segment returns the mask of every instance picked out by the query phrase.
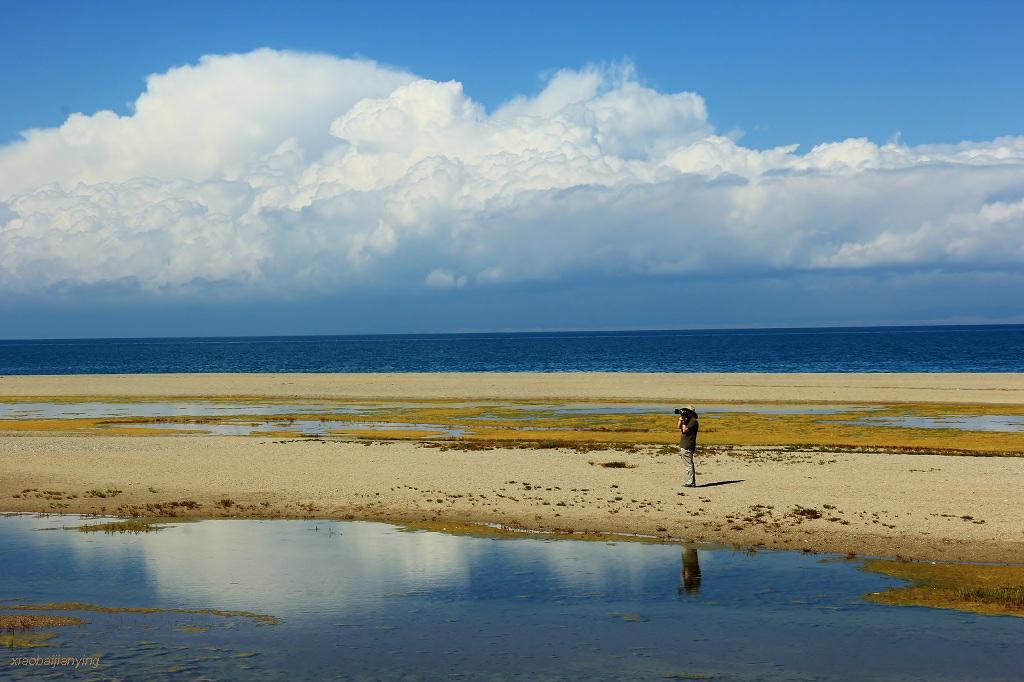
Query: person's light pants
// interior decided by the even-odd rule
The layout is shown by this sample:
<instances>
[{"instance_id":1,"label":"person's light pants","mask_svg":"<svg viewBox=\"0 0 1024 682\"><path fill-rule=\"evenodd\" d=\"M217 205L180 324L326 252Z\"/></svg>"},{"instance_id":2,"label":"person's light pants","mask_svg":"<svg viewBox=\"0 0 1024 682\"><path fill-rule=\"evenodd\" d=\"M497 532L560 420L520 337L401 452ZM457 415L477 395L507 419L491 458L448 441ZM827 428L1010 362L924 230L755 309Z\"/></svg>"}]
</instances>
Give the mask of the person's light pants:
<instances>
[{"instance_id":1,"label":"person's light pants","mask_svg":"<svg viewBox=\"0 0 1024 682\"><path fill-rule=\"evenodd\" d=\"M686 468L687 485L695 485L695 478L694 451L680 447L680 451Z\"/></svg>"}]
</instances>

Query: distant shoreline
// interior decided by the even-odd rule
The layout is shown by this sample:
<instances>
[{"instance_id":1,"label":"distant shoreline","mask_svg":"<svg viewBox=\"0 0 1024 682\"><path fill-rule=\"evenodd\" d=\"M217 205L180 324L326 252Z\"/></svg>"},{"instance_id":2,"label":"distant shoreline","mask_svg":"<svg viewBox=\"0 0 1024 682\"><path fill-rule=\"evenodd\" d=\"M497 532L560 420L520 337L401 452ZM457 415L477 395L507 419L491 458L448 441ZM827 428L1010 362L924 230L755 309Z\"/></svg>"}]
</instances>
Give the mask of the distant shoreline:
<instances>
[{"instance_id":1,"label":"distant shoreline","mask_svg":"<svg viewBox=\"0 0 1024 682\"><path fill-rule=\"evenodd\" d=\"M753 327L705 327L676 329L670 328L620 329L562 329L423 332L401 332L326 334L221 335L81 337L0 338L0 344L11 343L50 343L106 341L192 341L298 339L366 339L436 337L461 337L508 336L516 337L569 335L574 336L607 335L621 336L634 334L639 335L735 334L800 332L805 333L881 332L888 331L908 332L949 331L1024 330L1024 322L1008 323L970 324L864 325L788 326Z\"/></svg>"},{"instance_id":2,"label":"distant shoreline","mask_svg":"<svg viewBox=\"0 0 1024 682\"><path fill-rule=\"evenodd\" d=\"M615 372L542 373L532 372L441 372L433 373L244 373L49 375L0 375L0 399L31 397L78 398L246 398L366 400L370 399L473 400L578 400L774 402L954 403L1024 405L1024 373L637 373Z\"/></svg>"}]
</instances>

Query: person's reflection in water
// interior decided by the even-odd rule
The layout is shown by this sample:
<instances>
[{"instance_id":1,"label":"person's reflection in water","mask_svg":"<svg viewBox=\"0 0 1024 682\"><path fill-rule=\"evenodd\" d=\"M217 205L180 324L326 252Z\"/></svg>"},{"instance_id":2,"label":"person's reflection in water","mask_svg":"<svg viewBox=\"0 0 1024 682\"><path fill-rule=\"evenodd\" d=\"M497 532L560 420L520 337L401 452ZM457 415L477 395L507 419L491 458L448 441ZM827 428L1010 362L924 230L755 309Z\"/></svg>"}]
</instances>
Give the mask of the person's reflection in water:
<instances>
[{"instance_id":1,"label":"person's reflection in water","mask_svg":"<svg viewBox=\"0 0 1024 682\"><path fill-rule=\"evenodd\" d=\"M684 593L693 595L697 594L700 588L701 578L701 572L697 550L693 546L685 545L682 551L682 566L680 575L681 581L679 589L680 594Z\"/></svg>"}]
</instances>

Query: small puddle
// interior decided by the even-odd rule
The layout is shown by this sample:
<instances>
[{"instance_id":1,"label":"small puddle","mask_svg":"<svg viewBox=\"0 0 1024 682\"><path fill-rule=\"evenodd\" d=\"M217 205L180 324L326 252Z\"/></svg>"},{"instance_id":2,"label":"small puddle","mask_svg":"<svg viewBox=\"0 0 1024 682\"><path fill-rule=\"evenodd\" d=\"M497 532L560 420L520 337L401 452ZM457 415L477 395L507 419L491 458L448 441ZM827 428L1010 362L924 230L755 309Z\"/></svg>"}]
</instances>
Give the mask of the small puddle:
<instances>
[{"instance_id":1,"label":"small puddle","mask_svg":"<svg viewBox=\"0 0 1024 682\"><path fill-rule=\"evenodd\" d=\"M363 405L320 403L238 403L206 401L158 401L112 402L91 401L87 402L40 402L0 403L0 419L37 419L112 418L136 417L143 418L268 416L287 414L367 414L396 409L435 408L436 403L407 403ZM634 414L671 414L677 405L666 404L606 403L597 404L577 403L558 404L478 403L443 404L445 408L464 409L493 407L505 410L506 414L487 413L463 418L470 420L518 421L534 418L536 412L547 412L556 416ZM837 414L874 409L860 406L775 405L735 404L697 406L702 415L722 413L785 414ZM511 410L521 411L521 415L510 416L506 413Z\"/></svg>"},{"instance_id":2,"label":"small puddle","mask_svg":"<svg viewBox=\"0 0 1024 682\"><path fill-rule=\"evenodd\" d=\"M298 419L287 421L270 421L251 423L187 423L157 422L104 424L98 428L134 429L167 429L209 435L256 436L279 432L296 432L305 436L326 436L338 432L363 431L428 431L441 437L457 437L466 433L464 428L434 424L325 420L306 420Z\"/></svg>"},{"instance_id":3,"label":"small puddle","mask_svg":"<svg viewBox=\"0 0 1024 682\"><path fill-rule=\"evenodd\" d=\"M546 404L526 405L518 404L505 406L511 409L517 409L527 413L540 411L549 412L557 416L587 415L638 414L673 414L673 410L683 404L638 404L634 403L614 404L580 404ZM878 409L873 407L852 405L848 406L824 405L776 405L742 404L716 405L696 405L698 413L702 416L713 415L719 413L743 413L776 415L799 414L819 415L840 414ZM506 419L510 420L530 418L527 414L522 417L506 417L494 415L480 415L478 419Z\"/></svg>"},{"instance_id":4,"label":"small puddle","mask_svg":"<svg viewBox=\"0 0 1024 682\"><path fill-rule=\"evenodd\" d=\"M143 417L149 418L166 417L201 417L327 413L342 414L361 414L371 412L374 408L367 406L333 405L327 404L253 403L151 401L127 402L98 402L54 402L0 403L0 419L53 419Z\"/></svg>"},{"instance_id":5,"label":"small puddle","mask_svg":"<svg viewBox=\"0 0 1024 682\"><path fill-rule=\"evenodd\" d=\"M986 415L975 415L971 416L946 416L936 417L914 416L867 416L851 421L841 421L832 423L862 426L876 426L910 428L941 429L952 429L968 431L997 432L1024 432L1024 416Z\"/></svg>"}]
</instances>

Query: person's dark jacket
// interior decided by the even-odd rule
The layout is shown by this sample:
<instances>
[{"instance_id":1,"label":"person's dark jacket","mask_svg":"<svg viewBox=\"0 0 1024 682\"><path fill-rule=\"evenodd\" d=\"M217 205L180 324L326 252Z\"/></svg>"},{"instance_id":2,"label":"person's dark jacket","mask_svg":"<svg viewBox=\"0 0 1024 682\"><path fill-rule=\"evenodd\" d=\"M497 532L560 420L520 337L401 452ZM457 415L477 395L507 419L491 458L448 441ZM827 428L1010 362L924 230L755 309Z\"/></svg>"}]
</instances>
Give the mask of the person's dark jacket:
<instances>
[{"instance_id":1,"label":"person's dark jacket","mask_svg":"<svg viewBox=\"0 0 1024 682\"><path fill-rule=\"evenodd\" d=\"M686 431L681 431L681 437L680 446L684 449L694 451L696 448L699 423L696 415L691 413L684 417L683 424L686 428Z\"/></svg>"}]
</instances>

